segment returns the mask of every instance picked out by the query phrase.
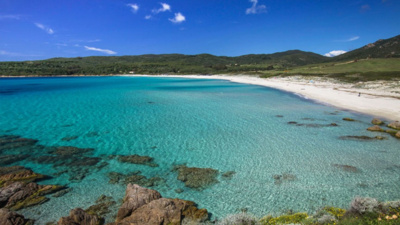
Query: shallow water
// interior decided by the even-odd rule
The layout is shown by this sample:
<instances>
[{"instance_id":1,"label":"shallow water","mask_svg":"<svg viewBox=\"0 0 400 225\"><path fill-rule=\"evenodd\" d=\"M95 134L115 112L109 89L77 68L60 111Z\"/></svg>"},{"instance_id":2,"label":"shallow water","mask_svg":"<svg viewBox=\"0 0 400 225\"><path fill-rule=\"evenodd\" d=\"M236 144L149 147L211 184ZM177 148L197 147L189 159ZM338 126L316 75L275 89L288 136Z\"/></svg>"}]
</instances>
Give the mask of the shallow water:
<instances>
[{"instance_id":1,"label":"shallow water","mask_svg":"<svg viewBox=\"0 0 400 225\"><path fill-rule=\"evenodd\" d=\"M164 197L185 199L194 201L202 208L207 208L216 219L245 209L258 216L281 213L288 210L313 212L320 207L328 205L346 208L354 196L367 196L385 200L400 199L400 170L398 140L386 134L373 133L366 131L372 117L341 110L307 100L293 94L259 86L234 83L222 80L144 77L77 77L73 78L36 78L0 79L0 135L18 135L39 140L39 144L45 146L71 146L96 149L87 157L97 157L108 164L102 168L90 167L83 179L70 181L71 174L61 173L64 168L31 159L49 153L37 151L27 159L13 164L30 167L36 172L54 177L40 183L68 185L74 189L62 197L50 197L50 201L38 206L21 210L26 217L37 219L38 225L57 220L62 216L68 216L69 210L77 207L86 208L93 204L101 194L111 196L118 201L124 196L125 184L109 184L108 172L126 173L140 170L142 175L149 177L159 176L165 179L165 183L152 187L160 192ZM213 168L221 172L236 171L230 180L219 175L219 182L201 191L190 189L177 179L177 174L171 168L184 163L190 167ZM129 155L133 154L151 156L160 167L123 163L108 155ZM387 140L359 141L338 139L346 135L386 136ZM342 164L358 168L356 172L343 169ZM344 116L354 118L356 122L343 121ZM175 189L183 189L183 193L176 193ZM299 124L287 124L292 120ZM333 122L340 126L329 126ZM64 137L74 137L66 141Z\"/></svg>"}]
</instances>

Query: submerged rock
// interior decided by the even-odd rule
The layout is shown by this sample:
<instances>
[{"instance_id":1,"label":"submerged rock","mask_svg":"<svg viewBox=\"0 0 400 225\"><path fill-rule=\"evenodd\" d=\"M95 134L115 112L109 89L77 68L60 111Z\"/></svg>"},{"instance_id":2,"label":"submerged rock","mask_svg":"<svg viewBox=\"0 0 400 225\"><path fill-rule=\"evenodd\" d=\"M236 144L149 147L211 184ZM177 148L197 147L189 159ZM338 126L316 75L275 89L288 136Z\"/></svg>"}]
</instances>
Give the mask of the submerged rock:
<instances>
[{"instance_id":1,"label":"submerged rock","mask_svg":"<svg viewBox=\"0 0 400 225\"><path fill-rule=\"evenodd\" d=\"M379 132L383 132L386 130L383 130L380 126L376 125L373 126L366 129L369 131Z\"/></svg>"},{"instance_id":2,"label":"submerged rock","mask_svg":"<svg viewBox=\"0 0 400 225\"><path fill-rule=\"evenodd\" d=\"M339 139L344 140L358 140L362 141L379 140L384 140L387 138L380 136L371 137L369 136L354 136L351 135L347 136L343 136L339 137Z\"/></svg>"},{"instance_id":3,"label":"submerged rock","mask_svg":"<svg viewBox=\"0 0 400 225\"><path fill-rule=\"evenodd\" d=\"M79 136L69 136L62 138L61 141L69 141L77 139Z\"/></svg>"},{"instance_id":4,"label":"submerged rock","mask_svg":"<svg viewBox=\"0 0 400 225\"><path fill-rule=\"evenodd\" d=\"M29 155L4 155L0 156L0 166L2 166L14 163L25 159L29 157Z\"/></svg>"},{"instance_id":5,"label":"submerged rock","mask_svg":"<svg viewBox=\"0 0 400 225\"><path fill-rule=\"evenodd\" d=\"M96 215L91 215L87 213L82 209L81 208L77 208L72 210L71 209L69 216L67 217L63 217L58 221L58 225L100 225L104 223L104 220Z\"/></svg>"},{"instance_id":6,"label":"submerged rock","mask_svg":"<svg viewBox=\"0 0 400 225\"><path fill-rule=\"evenodd\" d=\"M53 150L49 152L51 154L68 156L75 155L80 155L88 153L91 153L95 150L92 148L79 148L71 146L59 146L61 147L57 147Z\"/></svg>"},{"instance_id":7,"label":"submerged rock","mask_svg":"<svg viewBox=\"0 0 400 225\"><path fill-rule=\"evenodd\" d=\"M293 181L297 179L296 175L289 173L283 173L282 175L278 174L277 175L273 175L274 181L275 184L278 185L283 183L284 182L289 181Z\"/></svg>"},{"instance_id":8,"label":"submerged rock","mask_svg":"<svg viewBox=\"0 0 400 225\"><path fill-rule=\"evenodd\" d=\"M388 127L393 129L400 130L400 122L398 121L394 121L396 122L393 122L389 124L388 123Z\"/></svg>"},{"instance_id":9,"label":"submerged rock","mask_svg":"<svg viewBox=\"0 0 400 225\"><path fill-rule=\"evenodd\" d=\"M11 135L4 135L0 136L0 152L7 150L13 150L15 151L16 149L21 151L25 151L29 149L33 146L35 146L38 141L38 140L33 139L23 138L19 136Z\"/></svg>"},{"instance_id":10,"label":"submerged rock","mask_svg":"<svg viewBox=\"0 0 400 225\"><path fill-rule=\"evenodd\" d=\"M219 173L219 171L211 168L204 168L188 167L185 165L179 165L174 168L178 173L178 175L177 179L184 182L187 187L196 189L200 190L205 188L213 184L218 183L217 177Z\"/></svg>"},{"instance_id":11,"label":"submerged rock","mask_svg":"<svg viewBox=\"0 0 400 225\"><path fill-rule=\"evenodd\" d=\"M126 163L139 164L146 165L152 167L158 167L158 165L152 161L155 160L151 157L147 156L142 156L138 155L134 154L136 155L131 155L125 156L121 155L117 156L118 161Z\"/></svg>"},{"instance_id":12,"label":"submerged rock","mask_svg":"<svg viewBox=\"0 0 400 225\"><path fill-rule=\"evenodd\" d=\"M223 178L230 179L232 178L235 173L236 175L236 172L234 171L228 171L226 172L221 175Z\"/></svg>"},{"instance_id":13,"label":"submerged rock","mask_svg":"<svg viewBox=\"0 0 400 225\"><path fill-rule=\"evenodd\" d=\"M345 121L350 121L351 122L356 121L354 119L350 118L346 118L348 117L341 119Z\"/></svg>"},{"instance_id":14,"label":"submerged rock","mask_svg":"<svg viewBox=\"0 0 400 225\"><path fill-rule=\"evenodd\" d=\"M182 224L182 222L202 222L208 219L208 213L206 209L198 209L194 202L178 199L172 199L162 198L160 194L156 191L144 188L141 187L135 184L129 184L126 190L126 194L124 198L124 202L118 213L115 225L130 224L149 224L153 225L172 224Z\"/></svg>"},{"instance_id":15,"label":"submerged rock","mask_svg":"<svg viewBox=\"0 0 400 225\"><path fill-rule=\"evenodd\" d=\"M0 208L0 224L3 225L33 225L34 223L34 221L29 219L25 219L25 217L24 216L9 210L9 209L4 208Z\"/></svg>"},{"instance_id":16,"label":"submerged rock","mask_svg":"<svg viewBox=\"0 0 400 225\"><path fill-rule=\"evenodd\" d=\"M370 122L375 125L382 125L383 124L383 120L382 122L381 120L377 118L372 118L374 119Z\"/></svg>"},{"instance_id":17,"label":"submerged rock","mask_svg":"<svg viewBox=\"0 0 400 225\"><path fill-rule=\"evenodd\" d=\"M0 167L0 187L3 187L13 183L17 181L25 183L28 183L45 177L44 175L35 173L31 170L21 166L12 166L10 167Z\"/></svg>"},{"instance_id":18,"label":"submerged rock","mask_svg":"<svg viewBox=\"0 0 400 225\"><path fill-rule=\"evenodd\" d=\"M86 208L85 212L91 215L96 215L100 217L104 216L112 211L109 208L115 205L116 205L116 203L113 199L112 197L102 195L96 200L96 204L91 206L87 209Z\"/></svg>"},{"instance_id":19,"label":"submerged rock","mask_svg":"<svg viewBox=\"0 0 400 225\"><path fill-rule=\"evenodd\" d=\"M109 177L109 183L112 184L122 184L126 185L130 183L135 183L141 186L150 187L159 185L166 181L162 178L158 177L147 178L147 177L143 175L140 175L141 171L136 171L129 174L123 174L115 172L111 172L106 175Z\"/></svg>"},{"instance_id":20,"label":"submerged rock","mask_svg":"<svg viewBox=\"0 0 400 225\"><path fill-rule=\"evenodd\" d=\"M355 167L350 165L335 164L331 165L337 168L342 169L343 171L356 173L361 171L359 169Z\"/></svg>"}]
</instances>

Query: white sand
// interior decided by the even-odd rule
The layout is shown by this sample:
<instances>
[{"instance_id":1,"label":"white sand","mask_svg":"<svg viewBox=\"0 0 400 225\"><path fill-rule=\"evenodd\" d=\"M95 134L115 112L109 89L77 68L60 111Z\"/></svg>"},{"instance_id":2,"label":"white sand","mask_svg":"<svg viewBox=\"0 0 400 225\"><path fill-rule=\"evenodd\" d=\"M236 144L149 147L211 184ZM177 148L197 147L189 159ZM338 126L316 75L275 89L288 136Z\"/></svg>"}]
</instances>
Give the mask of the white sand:
<instances>
[{"instance_id":1,"label":"white sand","mask_svg":"<svg viewBox=\"0 0 400 225\"><path fill-rule=\"evenodd\" d=\"M189 75L185 76L174 76L166 75L166 77L182 77L191 78L222 79L234 82L258 85L274 88L298 94L305 98L317 101L321 103L331 105L339 108L353 111L392 121L396 120L400 121L400 81L386 81L366 82L354 84L342 83L332 79L317 77L294 76L288 77L277 77L265 79L253 76L240 75L238 76L224 75L202 76Z\"/></svg>"}]
</instances>

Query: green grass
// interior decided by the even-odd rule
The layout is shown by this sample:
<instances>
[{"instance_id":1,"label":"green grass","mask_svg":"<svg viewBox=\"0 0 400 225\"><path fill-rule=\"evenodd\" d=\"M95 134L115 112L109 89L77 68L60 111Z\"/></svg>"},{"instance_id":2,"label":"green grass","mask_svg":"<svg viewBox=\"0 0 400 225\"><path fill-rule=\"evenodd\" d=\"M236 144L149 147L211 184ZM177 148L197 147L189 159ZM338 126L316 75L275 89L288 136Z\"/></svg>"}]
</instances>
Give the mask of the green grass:
<instances>
[{"instance_id":1,"label":"green grass","mask_svg":"<svg viewBox=\"0 0 400 225\"><path fill-rule=\"evenodd\" d=\"M391 58L389 59L372 59L353 61L331 63L325 63L303 66L285 70L264 71L260 77L268 77L280 75L282 76L301 75L325 76L348 82L383 80L400 80L400 58Z\"/></svg>"}]
</instances>

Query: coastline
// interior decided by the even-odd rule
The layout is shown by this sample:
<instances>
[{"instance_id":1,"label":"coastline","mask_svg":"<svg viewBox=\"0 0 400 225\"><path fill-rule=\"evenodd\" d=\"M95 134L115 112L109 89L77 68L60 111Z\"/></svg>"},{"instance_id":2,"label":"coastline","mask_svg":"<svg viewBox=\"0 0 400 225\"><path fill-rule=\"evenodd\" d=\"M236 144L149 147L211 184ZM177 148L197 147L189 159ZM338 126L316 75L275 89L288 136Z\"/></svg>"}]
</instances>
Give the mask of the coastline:
<instances>
[{"instance_id":1,"label":"coastline","mask_svg":"<svg viewBox=\"0 0 400 225\"><path fill-rule=\"evenodd\" d=\"M121 75L124 76L141 76L174 77L200 79L217 79L228 80L233 82L257 85L273 88L297 94L307 99L313 100L320 103L330 105L339 108L373 116L382 119L400 121L400 81L387 81L365 82L353 84L343 83L333 79L309 76L296 76L284 77L262 78L246 75L181 75Z\"/></svg>"}]
</instances>

